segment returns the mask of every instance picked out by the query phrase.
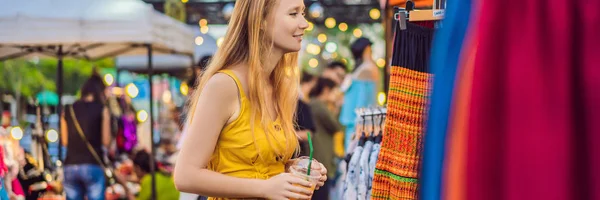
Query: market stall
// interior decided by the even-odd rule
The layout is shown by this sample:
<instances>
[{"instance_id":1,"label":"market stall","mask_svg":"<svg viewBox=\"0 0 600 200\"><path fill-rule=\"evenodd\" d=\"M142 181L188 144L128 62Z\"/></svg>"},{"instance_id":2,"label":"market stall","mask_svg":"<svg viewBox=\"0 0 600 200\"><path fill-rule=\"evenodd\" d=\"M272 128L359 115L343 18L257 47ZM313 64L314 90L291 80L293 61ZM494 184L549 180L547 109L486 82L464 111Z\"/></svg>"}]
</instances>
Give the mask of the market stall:
<instances>
[{"instance_id":1,"label":"market stall","mask_svg":"<svg viewBox=\"0 0 600 200\"><path fill-rule=\"evenodd\" d=\"M70 58L92 60L98 60L123 55L146 55L146 71L151 77L154 72L153 55L158 54L174 54L186 56L193 60L193 34L190 28L179 22L154 10L151 6L137 0L40 0L22 1L0 0L0 61L24 57L50 57L57 58L57 80L58 95L62 97L63 89L63 58ZM57 111L60 115L63 111L59 106ZM59 105L62 105L62 99L59 97ZM152 108L149 113L152 117ZM63 153L59 150L59 156Z\"/></svg>"}]
</instances>

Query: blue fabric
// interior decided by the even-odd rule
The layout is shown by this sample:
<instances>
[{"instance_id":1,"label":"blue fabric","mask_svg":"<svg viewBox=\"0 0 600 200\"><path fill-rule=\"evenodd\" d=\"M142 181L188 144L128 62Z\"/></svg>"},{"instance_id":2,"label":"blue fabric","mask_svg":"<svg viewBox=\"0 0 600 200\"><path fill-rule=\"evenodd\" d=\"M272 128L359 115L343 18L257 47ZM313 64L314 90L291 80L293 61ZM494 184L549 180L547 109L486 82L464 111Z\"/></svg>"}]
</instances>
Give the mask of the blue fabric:
<instances>
[{"instance_id":1,"label":"blue fabric","mask_svg":"<svg viewBox=\"0 0 600 200\"><path fill-rule=\"evenodd\" d=\"M339 121L346 129L344 144L347 151L349 142L350 143L351 139L354 134L356 116L355 109L360 108L371 106L377 104L376 99L377 93L376 84L374 81L360 80L353 80L350 86L344 95L344 103L341 108Z\"/></svg>"},{"instance_id":2,"label":"blue fabric","mask_svg":"<svg viewBox=\"0 0 600 200\"><path fill-rule=\"evenodd\" d=\"M357 193L358 187L360 168L359 164L360 158L362 154L363 148L362 146L358 146L355 148L349 163L348 164L348 168L347 175L345 180L344 189L343 199L357 199L358 195Z\"/></svg>"},{"instance_id":3,"label":"blue fabric","mask_svg":"<svg viewBox=\"0 0 600 200\"><path fill-rule=\"evenodd\" d=\"M9 200L9 197L8 192L5 187L4 184L4 177L0 177L0 200Z\"/></svg>"},{"instance_id":4,"label":"blue fabric","mask_svg":"<svg viewBox=\"0 0 600 200\"><path fill-rule=\"evenodd\" d=\"M85 198L86 196L88 200L104 200L105 198L106 182L103 170L100 166L96 165L88 164L80 164L78 165L66 165L64 168L65 177L64 186L67 196L67 200L80 200Z\"/></svg>"},{"instance_id":5,"label":"blue fabric","mask_svg":"<svg viewBox=\"0 0 600 200\"><path fill-rule=\"evenodd\" d=\"M339 174L339 177L337 178L335 186L333 190L332 195L330 195L331 199L332 200L343 200L345 185L347 165L346 161L342 159L339 163L338 166L337 170Z\"/></svg>"},{"instance_id":6,"label":"blue fabric","mask_svg":"<svg viewBox=\"0 0 600 200\"><path fill-rule=\"evenodd\" d=\"M375 143L372 148L371 151L369 158L369 178L370 182L369 183L369 187L367 193L367 199L371 199L372 184L374 176L374 173L376 168L376 164L378 159L378 155L380 151L381 145L380 143Z\"/></svg>"},{"instance_id":7,"label":"blue fabric","mask_svg":"<svg viewBox=\"0 0 600 200\"><path fill-rule=\"evenodd\" d=\"M359 162L359 180L357 189L358 193L357 198L358 196L358 200L363 200L370 199L367 196L370 184L371 184L370 173L369 157L370 157L372 149L374 143L370 140L365 143L365 144L360 157Z\"/></svg>"},{"instance_id":8,"label":"blue fabric","mask_svg":"<svg viewBox=\"0 0 600 200\"><path fill-rule=\"evenodd\" d=\"M434 76L433 93L431 99L431 107L427 127L427 132L424 136L423 170L421 174L421 199L426 200L437 200L441 199L441 188L443 161L444 163L446 137L448 126L448 121L456 75L464 39L466 34L471 13L472 0L458 0L448 2L447 6L445 19L442 22L442 27L435 33L431 59L431 69Z\"/></svg>"}]
</instances>

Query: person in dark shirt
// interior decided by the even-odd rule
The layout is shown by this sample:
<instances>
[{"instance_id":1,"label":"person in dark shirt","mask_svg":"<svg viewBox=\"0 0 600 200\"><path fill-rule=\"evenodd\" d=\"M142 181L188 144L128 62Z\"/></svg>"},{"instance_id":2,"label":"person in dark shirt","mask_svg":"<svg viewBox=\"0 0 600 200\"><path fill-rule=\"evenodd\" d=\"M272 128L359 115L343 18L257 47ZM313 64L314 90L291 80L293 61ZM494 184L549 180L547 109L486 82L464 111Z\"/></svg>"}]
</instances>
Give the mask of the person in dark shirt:
<instances>
[{"instance_id":1,"label":"person in dark shirt","mask_svg":"<svg viewBox=\"0 0 600 200\"><path fill-rule=\"evenodd\" d=\"M316 84L317 77L307 73L303 73L301 78L299 98L295 115L296 119L296 126L295 128L299 137L300 143L300 156L307 156L308 154L307 136L307 132L310 132L314 134L315 128L313 120L310 106L308 104L310 100L309 97L309 93Z\"/></svg>"},{"instance_id":2,"label":"person in dark shirt","mask_svg":"<svg viewBox=\"0 0 600 200\"><path fill-rule=\"evenodd\" d=\"M309 103L313 117L316 131L313 138L314 156L315 159L323 164L328 170L328 177L334 177L337 167L335 162L334 139L335 134L342 131L342 128L334 115L327 107L328 103L336 100L336 90L340 90L338 86L334 81L327 78L319 78L316 85L312 90L309 95L311 99ZM315 191L313 198L316 199L328 199L328 190L332 185L331 179L326 181L321 190Z\"/></svg>"},{"instance_id":3,"label":"person in dark shirt","mask_svg":"<svg viewBox=\"0 0 600 200\"><path fill-rule=\"evenodd\" d=\"M66 194L68 200L77 200L86 198L89 200L105 200L105 195L106 181L102 164L100 159L103 154L103 146L108 147L111 141L110 116L109 111L105 104L106 99L104 95L105 86L99 74L95 73L83 85L81 91L81 98L72 105L65 108L61 121L63 129L61 129L62 144L67 146L67 152L64 169L65 178L64 183ZM88 142L92 149L88 148ZM97 159L94 154L98 155ZM85 139L81 136L84 135Z\"/></svg>"},{"instance_id":4,"label":"person in dark shirt","mask_svg":"<svg viewBox=\"0 0 600 200\"><path fill-rule=\"evenodd\" d=\"M324 70L321 77L329 79L335 82L339 87L343 84L347 71L347 67L343 62L335 61L328 64ZM335 117L339 117L339 112L341 107L344 102L344 94L338 89L334 95L336 96L334 101L328 102L328 109L331 110Z\"/></svg>"}]
</instances>

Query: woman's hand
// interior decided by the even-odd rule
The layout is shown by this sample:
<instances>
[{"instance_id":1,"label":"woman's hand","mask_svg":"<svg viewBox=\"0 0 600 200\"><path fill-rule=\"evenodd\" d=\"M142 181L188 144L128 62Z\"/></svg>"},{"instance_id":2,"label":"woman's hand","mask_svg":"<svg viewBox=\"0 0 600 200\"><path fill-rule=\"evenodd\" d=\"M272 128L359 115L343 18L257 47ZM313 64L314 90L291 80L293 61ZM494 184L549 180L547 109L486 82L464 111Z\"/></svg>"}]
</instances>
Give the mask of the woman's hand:
<instances>
[{"instance_id":1,"label":"woman's hand","mask_svg":"<svg viewBox=\"0 0 600 200\"><path fill-rule=\"evenodd\" d=\"M298 177L292 175L288 173L282 173L263 182L260 186L260 193L262 198L273 200L286 200L291 199L304 200L310 200L313 192L309 188L311 187L311 183Z\"/></svg>"},{"instance_id":2,"label":"woman's hand","mask_svg":"<svg viewBox=\"0 0 600 200\"><path fill-rule=\"evenodd\" d=\"M310 167L316 170L319 170L321 176L318 183L317 184L315 190L317 190L324 185L324 184L327 179L327 175L328 171L322 163L316 162L320 164L317 166ZM289 167L295 163L297 159L290 159L286 164L285 166L286 172L288 171Z\"/></svg>"},{"instance_id":3,"label":"woman's hand","mask_svg":"<svg viewBox=\"0 0 600 200\"><path fill-rule=\"evenodd\" d=\"M327 180L327 172L328 172L324 165L321 163L319 163L319 167L314 169L318 169L320 171L321 175L321 176L317 185L316 190L317 190L324 185L326 180Z\"/></svg>"}]
</instances>

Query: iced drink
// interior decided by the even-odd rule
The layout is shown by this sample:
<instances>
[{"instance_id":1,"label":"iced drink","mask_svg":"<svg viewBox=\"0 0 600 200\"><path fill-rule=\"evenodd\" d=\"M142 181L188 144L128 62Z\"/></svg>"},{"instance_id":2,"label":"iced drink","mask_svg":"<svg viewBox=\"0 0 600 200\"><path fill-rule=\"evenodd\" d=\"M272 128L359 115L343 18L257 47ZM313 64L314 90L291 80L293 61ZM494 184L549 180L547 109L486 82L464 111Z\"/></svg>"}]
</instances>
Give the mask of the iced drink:
<instances>
[{"instance_id":1,"label":"iced drink","mask_svg":"<svg viewBox=\"0 0 600 200\"><path fill-rule=\"evenodd\" d=\"M311 171L309 176L308 173L308 168L309 158L307 157L301 157L297 159L296 159L294 163L288 168L288 172L295 176L299 177L310 182L311 183L311 187L310 188L300 185L298 185L294 184L294 185L299 187L303 187L310 190L310 191L314 192L315 188L318 183L321 176L320 169L320 165L317 161L313 159L313 162L311 166ZM294 200L296 199L292 199L290 200Z\"/></svg>"}]
</instances>

